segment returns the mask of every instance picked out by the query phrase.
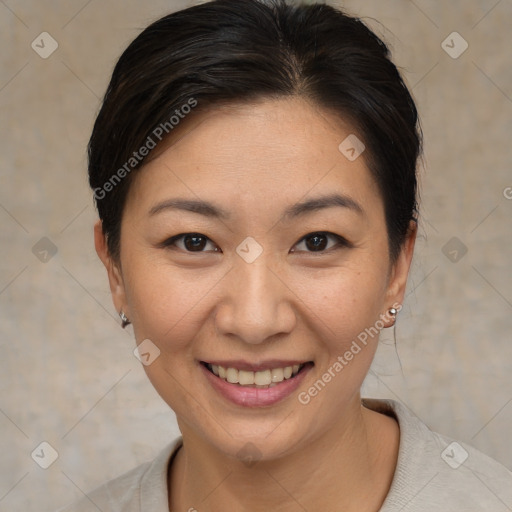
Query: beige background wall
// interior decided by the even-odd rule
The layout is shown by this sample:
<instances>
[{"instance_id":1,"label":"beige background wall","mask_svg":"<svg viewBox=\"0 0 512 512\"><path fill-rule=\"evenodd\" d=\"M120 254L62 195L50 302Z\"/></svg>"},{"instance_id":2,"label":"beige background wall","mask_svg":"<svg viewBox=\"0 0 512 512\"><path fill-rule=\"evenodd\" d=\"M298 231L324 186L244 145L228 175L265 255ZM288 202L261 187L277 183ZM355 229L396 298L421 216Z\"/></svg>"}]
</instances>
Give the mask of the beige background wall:
<instances>
[{"instance_id":1,"label":"beige background wall","mask_svg":"<svg viewBox=\"0 0 512 512\"><path fill-rule=\"evenodd\" d=\"M85 144L113 65L122 50L149 22L171 10L193 4L189 1L0 0L0 29L2 44L0 55L0 355L0 511L27 510L52 511L91 488L150 458L177 433L173 414L156 394L132 352L134 345L131 329L121 330L111 302L106 275L94 251L92 233L95 211L85 177ZM368 20L390 43L420 106L425 134L425 171L422 175L422 222L407 300L398 322L396 351L391 333L385 335L364 394L402 400L433 429L476 446L512 469L512 271L512 183L511 160L512 106L511 0L356 0L337 3L356 14L381 21ZM30 456L43 440L53 445L59 458L45 471ZM45 60L31 48L31 42L44 30L58 42L58 49ZM455 30L470 46L455 60L440 45ZM51 240L58 252L45 263L33 248L44 236ZM452 53L462 48L462 40L448 40ZM468 251L457 263L449 260L461 255L461 243ZM442 249L453 236L455 245Z\"/></svg>"}]
</instances>

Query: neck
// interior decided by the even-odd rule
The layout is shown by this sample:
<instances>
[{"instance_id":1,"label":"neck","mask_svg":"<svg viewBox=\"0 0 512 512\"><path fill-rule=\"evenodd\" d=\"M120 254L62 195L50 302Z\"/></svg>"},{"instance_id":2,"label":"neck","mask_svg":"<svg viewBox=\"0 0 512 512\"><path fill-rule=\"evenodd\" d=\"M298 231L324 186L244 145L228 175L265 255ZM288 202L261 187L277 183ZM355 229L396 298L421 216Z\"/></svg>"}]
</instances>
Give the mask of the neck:
<instances>
[{"instance_id":1,"label":"neck","mask_svg":"<svg viewBox=\"0 0 512 512\"><path fill-rule=\"evenodd\" d=\"M223 510L244 510L255 512L273 510L279 502L279 511L313 510L378 511L390 487L397 459L399 439L398 425L393 419L361 407L358 396L349 413L345 413L338 423L318 438L304 443L292 453L279 459L258 461L253 464L246 464L220 452L187 429L182 429L184 444L177 454L169 472L170 510L197 510L203 512Z\"/></svg>"}]
</instances>

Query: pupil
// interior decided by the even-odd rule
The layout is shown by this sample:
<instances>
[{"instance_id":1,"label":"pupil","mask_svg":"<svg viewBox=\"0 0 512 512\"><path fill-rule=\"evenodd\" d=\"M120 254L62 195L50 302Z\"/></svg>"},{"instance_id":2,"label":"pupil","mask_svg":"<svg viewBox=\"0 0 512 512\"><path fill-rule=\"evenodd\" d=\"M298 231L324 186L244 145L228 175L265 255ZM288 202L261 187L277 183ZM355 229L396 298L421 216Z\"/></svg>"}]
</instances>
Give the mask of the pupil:
<instances>
[{"instance_id":1,"label":"pupil","mask_svg":"<svg viewBox=\"0 0 512 512\"><path fill-rule=\"evenodd\" d=\"M192 251L196 250L200 250L204 248L206 242L204 237L196 235L189 235L185 237L184 244L187 249Z\"/></svg>"},{"instance_id":2,"label":"pupil","mask_svg":"<svg viewBox=\"0 0 512 512\"><path fill-rule=\"evenodd\" d=\"M319 251L324 250L327 244L327 237L324 235L313 235L307 239L306 244L308 248L309 249L313 251Z\"/></svg>"}]
</instances>

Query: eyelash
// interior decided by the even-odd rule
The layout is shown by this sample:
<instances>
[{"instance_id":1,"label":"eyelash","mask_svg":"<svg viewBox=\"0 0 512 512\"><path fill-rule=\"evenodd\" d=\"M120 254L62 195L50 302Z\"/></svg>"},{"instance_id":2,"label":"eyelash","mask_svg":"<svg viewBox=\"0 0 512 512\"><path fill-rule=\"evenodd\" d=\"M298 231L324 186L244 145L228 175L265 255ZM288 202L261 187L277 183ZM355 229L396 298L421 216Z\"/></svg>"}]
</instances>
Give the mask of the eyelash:
<instances>
[{"instance_id":1,"label":"eyelash","mask_svg":"<svg viewBox=\"0 0 512 512\"><path fill-rule=\"evenodd\" d=\"M328 237L336 240L336 245L319 251L298 251L301 252L306 252L312 254L321 254L344 248L351 248L354 246L343 237L334 233L322 231L312 232L302 237L299 241L294 244L294 247L299 244L316 235ZM183 233L172 237L163 242L160 247L174 250L177 249L190 254L197 253L222 252L218 250L210 251L190 251L177 247L176 243L188 236L193 236L205 239L209 242L213 243L208 237L200 233L190 232L192 233Z\"/></svg>"}]
</instances>

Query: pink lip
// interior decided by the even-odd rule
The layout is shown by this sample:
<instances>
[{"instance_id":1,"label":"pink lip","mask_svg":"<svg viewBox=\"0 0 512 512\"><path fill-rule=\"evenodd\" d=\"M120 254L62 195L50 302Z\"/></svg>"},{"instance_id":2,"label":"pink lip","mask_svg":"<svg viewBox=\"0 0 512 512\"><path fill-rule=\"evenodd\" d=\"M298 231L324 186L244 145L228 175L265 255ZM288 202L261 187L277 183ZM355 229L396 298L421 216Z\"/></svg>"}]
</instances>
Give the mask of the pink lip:
<instances>
[{"instance_id":1,"label":"pink lip","mask_svg":"<svg viewBox=\"0 0 512 512\"><path fill-rule=\"evenodd\" d=\"M285 380L270 388L259 388L247 386L241 386L237 384L232 384L218 377L211 372L202 364L199 365L204 374L214 389L220 393L223 397L238 405L249 407L263 407L272 405L283 400L292 394L302 382L306 375L313 366L311 363L307 363L303 369L294 377ZM278 368L281 366L274 366Z\"/></svg>"}]
</instances>

